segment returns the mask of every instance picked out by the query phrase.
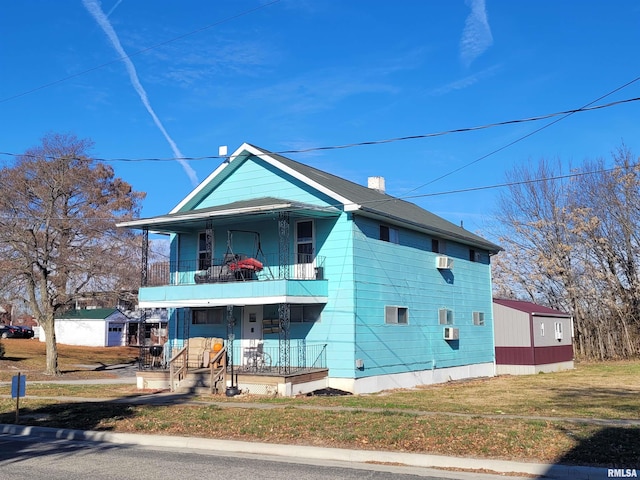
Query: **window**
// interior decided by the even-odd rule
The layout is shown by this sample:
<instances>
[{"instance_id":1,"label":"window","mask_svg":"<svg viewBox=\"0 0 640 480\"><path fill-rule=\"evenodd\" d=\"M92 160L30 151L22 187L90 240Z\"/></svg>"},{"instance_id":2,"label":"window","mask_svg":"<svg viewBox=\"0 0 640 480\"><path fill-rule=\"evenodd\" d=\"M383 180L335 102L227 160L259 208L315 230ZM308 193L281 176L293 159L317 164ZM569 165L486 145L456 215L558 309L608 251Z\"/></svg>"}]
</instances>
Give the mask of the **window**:
<instances>
[{"instance_id":1,"label":"window","mask_svg":"<svg viewBox=\"0 0 640 480\"><path fill-rule=\"evenodd\" d=\"M562 340L563 336L563 326L561 322L555 322L555 338L558 340Z\"/></svg>"},{"instance_id":2,"label":"window","mask_svg":"<svg viewBox=\"0 0 640 480\"><path fill-rule=\"evenodd\" d=\"M319 321L321 317L322 305L290 305L290 322L297 323L311 323Z\"/></svg>"},{"instance_id":3,"label":"window","mask_svg":"<svg viewBox=\"0 0 640 480\"><path fill-rule=\"evenodd\" d=\"M408 324L408 307L390 306L385 306L385 324Z\"/></svg>"},{"instance_id":4,"label":"window","mask_svg":"<svg viewBox=\"0 0 640 480\"><path fill-rule=\"evenodd\" d=\"M445 247L444 240L439 240L436 238L432 238L431 241L431 251L434 253L445 253Z\"/></svg>"},{"instance_id":5,"label":"window","mask_svg":"<svg viewBox=\"0 0 640 480\"><path fill-rule=\"evenodd\" d=\"M473 313L473 325L480 326L484 326L485 324L485 317L484 312L480 312L476 311L474 312Z\"/></svg>"},{"instance_id":6,"label":"window","mask_svg":"<svg viewBox=\"0 0 640 480\"><path fill-rule=\"evenodd\" d=\"M199 270L205 270L211 266L212 262L213 238L213 234L211 231L209 241L207 241L207 232L200 232L198 238L198 266Z\"/></svg>"},{"instance_id":7,"label":"window","mask_svg":"<svg viewBox=\"0 0 640 480\"><path fill-rule=\"evenodd\" d=\"M399 234L397 229L384 225L380 225L380 240L392 243L399 244Z\"/></svg>"},{"instance_id":8,"label":"window","mask_svg":"<svg viewBox=\"0 0 640 480\"><path fill-rule=\"evenodd\" d=\"M226 314L226 308L208 308L206 309L196 309L192 310L192 325L209 325L213 324L220 325L224 323L224 319Z\"/></svg>"},{"instance_id":9,"label":"window","mask_svg":"<svg viewBox=\"0 0 640 480\"><path fill-rule=\"evenodd\" d=\"M453 316L453 312L452 310L443 308L444 309L439 309L439 324L444 325L452 325L454 320Z\"/></svg>"},{"instance_id":10,"label":"window","mask_svg":"<svg viewBox=\"0 0 640 480\"><path fill-rule=\"evenodd\" d=\"M543 337L545 336L545 332L544 323L543 321L540 325L540 336Z\"/></svg>"}]
</instances>

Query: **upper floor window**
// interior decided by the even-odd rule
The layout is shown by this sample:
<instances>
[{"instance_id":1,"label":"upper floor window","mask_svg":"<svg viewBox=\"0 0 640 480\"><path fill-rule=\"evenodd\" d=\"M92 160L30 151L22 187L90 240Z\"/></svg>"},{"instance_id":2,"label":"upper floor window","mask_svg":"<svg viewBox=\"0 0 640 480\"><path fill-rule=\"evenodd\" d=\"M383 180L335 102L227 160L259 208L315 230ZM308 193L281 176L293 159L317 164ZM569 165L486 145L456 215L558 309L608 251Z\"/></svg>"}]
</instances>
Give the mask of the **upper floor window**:
<instances>
[{"instance_id":1,"label":"upper floor window","mask_svg":"<svg viewBox=\"0 0 640 480\"><path fill-rule=\"evenodd\" d=\"M439 310L439 324L444 325L449 325L453 324L454 317L453 315L453 311L449 309L443 308Z\"/></svg>"},{"instance_id":2,"label":"upper floor window","mask_svg":"<svg viewBox=\"0 0 640 480\"><path fill-rule=\"evenodd\" d=\"M431 251L434 253L445 253L445 243L443 240L437 239L432 239L431 244Z\"/></svg>"},{"instance_id":3,"label":"upper floor window","mask_svg":"<svg viewBox=\"0 0 640 480\"><path fill-rule=\"evenodd\" d=\"M384 225L380 225L380 240L392 243L399 244L399 234L397 229Z\"/></svg>"},{"instance_id":4,"label":"upper floor window","mask_svg":"<svg viewBox=\"0 0 640 480\"><path fill-rule=\"evenodd\" d=\"M474 311L473 314L473 325L480 326L484 326L485 324L485 316L484 312Z\"/></svg>"},{"instance_id":5,"label":"upper floor window","mask_svg":"<svg viewBox=\"0 0 640 480\"><path fill-rule=\"evenodd\" d=\"M385 323L390 324L408 324L408 307L390 306L385 306Z\"/></svg>"}]
</instances>

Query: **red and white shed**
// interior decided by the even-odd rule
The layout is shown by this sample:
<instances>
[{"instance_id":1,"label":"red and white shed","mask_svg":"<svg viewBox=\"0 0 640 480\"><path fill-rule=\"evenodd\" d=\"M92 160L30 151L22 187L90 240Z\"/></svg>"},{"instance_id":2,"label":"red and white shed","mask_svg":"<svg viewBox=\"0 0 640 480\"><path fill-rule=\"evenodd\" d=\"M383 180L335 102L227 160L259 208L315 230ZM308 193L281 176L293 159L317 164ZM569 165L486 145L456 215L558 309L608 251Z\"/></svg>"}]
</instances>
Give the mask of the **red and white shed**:
<instances>
[{"instance_id":1,"label":"red and white shed","mask_svg":"<svg viewBox=\"0 0 640 480\"><path fill-rule=\"evenodd\" d=\"M564 370L574 368L573 345L573 330L572 317L560 311L524 301L501 299L493 299L496 370L496 374L529 374Z\"/></svg>"}]
</instances>

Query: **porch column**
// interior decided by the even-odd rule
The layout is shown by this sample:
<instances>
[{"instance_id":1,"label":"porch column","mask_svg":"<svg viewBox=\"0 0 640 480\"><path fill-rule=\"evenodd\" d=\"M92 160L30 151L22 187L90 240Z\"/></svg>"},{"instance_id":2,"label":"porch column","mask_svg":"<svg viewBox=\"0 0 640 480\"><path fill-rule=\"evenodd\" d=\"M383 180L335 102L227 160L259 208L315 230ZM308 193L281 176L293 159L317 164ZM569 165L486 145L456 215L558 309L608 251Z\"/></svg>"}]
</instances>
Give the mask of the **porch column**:
<instances>
[{"instance_id":1,"label":"porch column","mask_svg":"<svg viewBox=\"0 0 640 480\"><path fill-rule=\"evenodd\" d=\"M279 318L279 373L290 373L290 329L289 331L290 323L290 304L286 303L281 303L278 308Z\"/></svg>"},{"instance_id":2,"label":"porch column","mask_svg":"<svg viewBox=\"0 0 640 480\"><path fill-rule=\"evenodd\" d=\"M233 345L235 337L234 328L235 324L235 320L233 316L233 305L227 305L226 309L227 319L227 346L228 358L227 365L230 365L233 370L234 363L234 353ZM233 385L233 379L232 382Z\"/></svg>"},{"instance_id":3,"label":"porch column","mask_svg":"<svg viewBox=\"0 0 640 480\"><path fill-rule=\"evenodd\" d=\"M206 223L205 237L206 245L206 250L208 257L207 267L213 266L214 261L213 252L213 224L211 220L208 220Z\"/></svg>"},{"instance_id":4,"label":"porch column","mask_svg":"<svg viewBox=\"0 0 640 480\"><path fill-rule=\"evenodd\" d=\"M141 270L141 286L147 286L148 278L148 261L149 239L149 235L148 228L144 228L142 231L142 247Z\"/></svg>"},{"instance_id":5,"label":"porch column","mask_svg":"<svg viewBox=\"0 0 640 480\"><path fill-rule=\"evenodd\" d=\"M145 346L145 335L146 313L146 309L140 309L140 313L138 325L138 344L139 348L138 367L139 370L143 370L147 366L147 362Z\"/></svg>"},{"instance_id":6,"label":"porch column","mask_svg":"<svg viewBox=\"0 0 640 480\"><path fill-rule=\"evenodd\" d=\"M280 212L278 216L279 250L279 262L278 267L279 279L286 279L290 278L290 254L289 227L290 225L288 212Z\"/></svg>"}]
</instances>

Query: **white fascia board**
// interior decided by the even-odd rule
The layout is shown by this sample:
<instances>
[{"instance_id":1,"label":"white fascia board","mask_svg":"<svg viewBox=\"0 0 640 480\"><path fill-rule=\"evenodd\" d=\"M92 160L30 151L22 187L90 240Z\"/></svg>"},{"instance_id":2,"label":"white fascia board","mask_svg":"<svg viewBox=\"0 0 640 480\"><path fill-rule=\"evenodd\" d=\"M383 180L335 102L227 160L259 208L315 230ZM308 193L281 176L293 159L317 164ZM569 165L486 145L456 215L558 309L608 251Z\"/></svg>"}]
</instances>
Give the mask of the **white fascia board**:
<instances>
[{"instance_id":1,"label":"white fascia board","mask_svg":"<svg viewBox=\"0 0 640 480\"><path fill-rule=\"evenodd\" d=\"M199 193L221 172L226 168L241 154L243 150L248 150L249 145L245 143L230 156L228 160L223 161L212 173L184 198L176 207L169 212L172 213L177 213L185 205L189 202Z\"/></svg>"},{"instance_id":2,"label":"white fascia board","mask_svg":"<svg viewBox=\"0 0 640 480\"><path fill-rule=\"evenodd\" d=\"M239 215L247 213L259 213L272 211L275 209L283 209L291 208L291 203L282 203L262 206L258 207L247 207L214 211L200 212L194 213L188 212L176 217L170 217L164 216L151 219L142 219L116 224L117 227L131 227L152 226L156 224L177 223L185 221L205 219L220 216Z\"/></svg>"},{"instance_id":3,"label":"white fascia board","mask_svg":"<svg viewBox=\"0 0 640 480\"><path fill-rule=\"evenodd\" d=\"M215 307L231 305L238 306L277 304L281 303L298 304L326 304L329 297L315 296L293 296L281 295L283 296L259 297L249 297L227 298L209 299L187 300L175 300L139 301L139 308L198 308Z\"/></svg>"},{"instance_id":4,"label":"white fascia board","mask_svg":"<svg viewBox=\"0 0 640 480\"><path fill-rule=\"evenodd\" d=\"M269 155L262 152L252 146L245 143L240 149L245 150L255 156L257 156L266 162L284 172L341 203L345 206L345 211L348 207L350 210L356 210L361 207L347 198L340 195L323 185L312 180L293 169L285 165Z\"/></svg>"}]
</instances>

